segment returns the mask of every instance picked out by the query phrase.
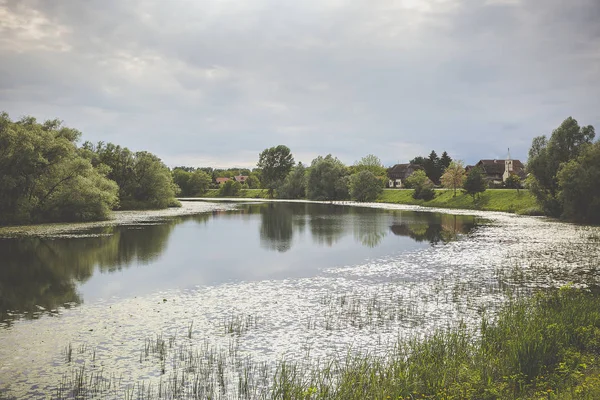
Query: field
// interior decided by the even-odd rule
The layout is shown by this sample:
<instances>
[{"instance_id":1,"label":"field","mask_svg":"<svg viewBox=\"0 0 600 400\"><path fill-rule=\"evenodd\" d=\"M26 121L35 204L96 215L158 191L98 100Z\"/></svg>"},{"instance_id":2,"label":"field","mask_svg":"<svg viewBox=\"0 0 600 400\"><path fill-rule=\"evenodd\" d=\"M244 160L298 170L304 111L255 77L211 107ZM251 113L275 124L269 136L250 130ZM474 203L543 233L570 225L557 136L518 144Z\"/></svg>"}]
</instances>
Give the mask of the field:
<instances>
[{"instance_id":1,"label":"field","mask_svg":"<svg viewBox=\"0 0 600 400\"><path fill-rule=\"evenodd\" d=\"M500 211L521 214L536 215L541 214L535 199L528 190L502 189L488 189L474 200L471 196L458 191L455 198L452 190L436 190L436 197L430 201L418 200L412 198L413 190L391 189L385 190L377 201L384 203L407 204L432 207L459 209L472 209L488 211Z\"/></svg>"}]
</instances>

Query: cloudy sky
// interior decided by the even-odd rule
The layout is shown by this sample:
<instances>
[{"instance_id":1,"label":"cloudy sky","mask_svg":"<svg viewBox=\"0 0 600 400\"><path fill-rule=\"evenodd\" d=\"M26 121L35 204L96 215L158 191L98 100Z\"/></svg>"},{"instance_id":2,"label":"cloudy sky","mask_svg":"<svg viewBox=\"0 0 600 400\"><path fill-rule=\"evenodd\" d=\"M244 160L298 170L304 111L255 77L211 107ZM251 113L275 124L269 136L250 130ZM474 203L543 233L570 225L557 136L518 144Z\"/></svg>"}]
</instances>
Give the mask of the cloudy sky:
<instances>
[{"instance_id":1,"label":"cloudy sky","mask_svg":"<svg viewBox=\"0 0 600 400\"><path fill-rule=\"evenodd\" d=\"M376 154L387 166L435 150L470 163L482 158L504 158L509 146L513 157L525 161L532 137L550 133L569 115L600 130L600 0L363 0L0 0L0 107L14 119L30 114L41 120L58 117L83 132L84 140L113 142L137 150L150 150L170 165L213 166L254 166L262 149L283 143L291 148L297 161L309 162L316 156L331 153L349 164L367 154Z\"/></svg>"}]
</instances>

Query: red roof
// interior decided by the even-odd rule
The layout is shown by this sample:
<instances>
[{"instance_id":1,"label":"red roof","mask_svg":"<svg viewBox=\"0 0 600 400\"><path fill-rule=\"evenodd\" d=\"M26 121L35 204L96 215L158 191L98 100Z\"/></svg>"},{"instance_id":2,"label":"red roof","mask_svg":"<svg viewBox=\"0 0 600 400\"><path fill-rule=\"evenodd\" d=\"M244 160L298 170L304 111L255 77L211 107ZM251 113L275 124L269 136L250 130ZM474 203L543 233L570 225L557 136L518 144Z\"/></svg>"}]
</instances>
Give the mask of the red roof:
<instances>
[{"instance_id":1,"label":"red roof","mask_svg":"<svg viewBox=\"0 0 600 400\"><path fill-rule=\"evenodd\" d=\"M216 177L216 182L220 184L226 182L230 180L230 178L224 177L218 177L217 179Z\"/></svg>"}]
</instances>

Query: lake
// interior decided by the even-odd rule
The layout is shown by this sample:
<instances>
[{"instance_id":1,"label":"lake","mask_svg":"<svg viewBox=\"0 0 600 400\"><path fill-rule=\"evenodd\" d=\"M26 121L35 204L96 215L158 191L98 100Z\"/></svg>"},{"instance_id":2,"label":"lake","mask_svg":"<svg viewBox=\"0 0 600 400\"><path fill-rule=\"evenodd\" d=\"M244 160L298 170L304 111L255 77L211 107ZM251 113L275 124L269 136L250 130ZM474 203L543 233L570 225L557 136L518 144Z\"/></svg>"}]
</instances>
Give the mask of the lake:
<instances>
[{"instance_id":1,"label":"lake","mask_svg":"<svg viewBox=\"0 0 600 400\"><path fill-rule=\"evenodd\" d=\"M528 294L531 290L568 284L587 285L596 283L600 256L600 229L548 220L495 213L424 210L408 206L261 202L246 203L184 202L181 209L147 212L118 212L114 221L86 224L61 224L0 229L0 392L22 398L69 397L78 372L104 391L102 397L122 397L125 390L139 390L139 382L161 387L175 375L181 378L180 390L191 390L193 379L202 380L202 394L225 398L240 398L240 375L251 375L253 392L248 397L257 397L268 383L270 370L283 360L313 362L337 355L355 352L386 353L402 337L430 334L433 330L461 322L476 325L484 312L492 315L509 295Z\"/></svg>"}]
</instances>

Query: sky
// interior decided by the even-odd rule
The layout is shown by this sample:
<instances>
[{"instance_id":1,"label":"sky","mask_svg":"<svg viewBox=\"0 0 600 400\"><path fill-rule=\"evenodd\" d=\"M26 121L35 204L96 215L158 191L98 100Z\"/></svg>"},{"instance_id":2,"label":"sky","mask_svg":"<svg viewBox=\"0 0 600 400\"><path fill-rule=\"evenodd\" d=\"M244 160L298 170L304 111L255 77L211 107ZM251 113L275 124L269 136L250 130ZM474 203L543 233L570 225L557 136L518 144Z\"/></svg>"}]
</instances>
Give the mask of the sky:
<instances>
[{"instance_id":1,"label":"sky","mask_svg":"<svg viewBox=\"0 0 600 400\"><path fill-rule=\"evenodd\" d=\"M296 160L308 163L317 156L331 154L350 165L367 154L376 154L386 166L442 151L469 164L482 159L505 158L509 147L512 157L524 161L534 136L549 135L567 116L600 129L600 0L301 0L0 0L0 110L8 112L13 121L28 114L42 120L58 118L83 133L83 140L111 142L137 150L155 152L168 166L254 167L262 150L281 144L289 146Z\"/></svg>"}]
</instances>

